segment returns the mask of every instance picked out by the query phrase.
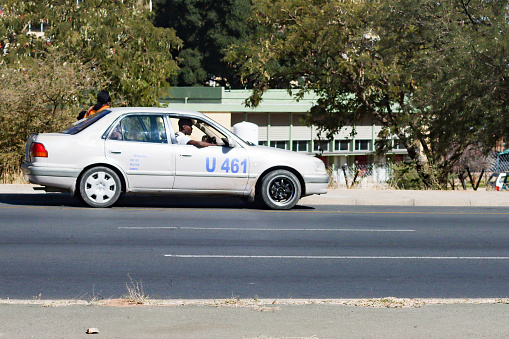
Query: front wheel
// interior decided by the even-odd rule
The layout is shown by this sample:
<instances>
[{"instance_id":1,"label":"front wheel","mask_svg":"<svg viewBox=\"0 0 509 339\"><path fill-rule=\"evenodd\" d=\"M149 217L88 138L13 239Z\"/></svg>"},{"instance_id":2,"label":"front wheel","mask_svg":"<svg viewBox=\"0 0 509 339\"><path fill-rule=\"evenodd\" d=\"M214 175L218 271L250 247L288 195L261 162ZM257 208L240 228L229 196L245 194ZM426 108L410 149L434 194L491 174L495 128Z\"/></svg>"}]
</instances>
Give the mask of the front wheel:
<instances>
[{"instance_id":1,"label":"front wheel","mask_svg":"<svg viewBox=\"0 0 509 339\"><path fill-rule=\"evenodd\" d=\"M293 208L301 197L301 186L297 177L292 173L286 170L276 170L267 174L262 180L260 192L261 199L266 206L272 209L286 210Z\"/></svg>"},{"instance_id":2,"label":"front wheel","mask_svg":"<svg viewBox=\"0 0 509 339\"><path fill-rule=\"evenodd\" d=\"M113 205L119 198L121 191L121 184L119 176L114 171L109 168L100 166L89 169L81 177L79 189L81 197L85 203L92 207L104 208Z\"/></svg>"}]
</instances>

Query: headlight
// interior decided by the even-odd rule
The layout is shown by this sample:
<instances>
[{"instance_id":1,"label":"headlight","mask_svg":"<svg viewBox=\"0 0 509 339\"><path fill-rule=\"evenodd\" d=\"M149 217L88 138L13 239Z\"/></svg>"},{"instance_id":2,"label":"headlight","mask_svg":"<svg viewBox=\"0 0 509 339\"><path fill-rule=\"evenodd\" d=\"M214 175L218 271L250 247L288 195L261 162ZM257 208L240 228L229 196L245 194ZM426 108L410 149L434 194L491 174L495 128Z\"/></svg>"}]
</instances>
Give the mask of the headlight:
<instances>
[{"instance_id":1,"label":"headlight","mask_svg":"<svg viewBox=\"0 0 509 339\"><path fill-rule=\"evenodd\" d=\"M313 164L315 172L326 173L325 165L324 165L323 161L319 160L320 161L315 161Z\"/></svg>"}]
</instances>

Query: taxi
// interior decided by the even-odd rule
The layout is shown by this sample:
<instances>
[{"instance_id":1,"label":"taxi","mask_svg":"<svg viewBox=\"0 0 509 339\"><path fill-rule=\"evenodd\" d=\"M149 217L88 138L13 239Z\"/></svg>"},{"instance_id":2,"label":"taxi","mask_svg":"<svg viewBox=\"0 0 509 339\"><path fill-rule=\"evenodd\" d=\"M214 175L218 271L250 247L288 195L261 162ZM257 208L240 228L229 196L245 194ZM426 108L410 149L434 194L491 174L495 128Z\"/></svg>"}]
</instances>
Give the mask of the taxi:
<instances>
[{"instance_id":1,"label":"taxi","mask_svg":"<svg viewBox=\"0 0 509 339\"><path fill-rule=\"evenodd\" d=\"M124 107L105 110L79 121L57 133L32 134L26 144L25 159L22 168L25 178L31 183L42 185L49 192L71 192L91 207L108 207L115 204L121 194L217 194L243 197L252 202L257 200L271 209L292 209L303 196L326 193L329 179L323 162L318 158L290 151L255 145L244 140L202 113L164 108L130 108ZM201 148L188 144L178 144L176 136L179 119L190 119L194 127L191 138L206 142L213 145Z\"/></svg>"}]
</instances>

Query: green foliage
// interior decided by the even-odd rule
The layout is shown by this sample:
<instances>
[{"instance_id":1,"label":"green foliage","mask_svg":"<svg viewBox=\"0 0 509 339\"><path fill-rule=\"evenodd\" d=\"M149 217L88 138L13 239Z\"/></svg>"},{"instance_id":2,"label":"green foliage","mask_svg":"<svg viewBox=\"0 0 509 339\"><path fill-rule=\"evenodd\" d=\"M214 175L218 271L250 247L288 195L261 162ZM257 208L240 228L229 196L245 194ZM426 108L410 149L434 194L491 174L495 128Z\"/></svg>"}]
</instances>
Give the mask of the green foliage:
<instances>
[{"instance_id":1,"label":"green foliage","mask_svg":"<svg viewBox=\"0 0 509 339\"><path fill-rule=\"evenodd\" d=\"M410 163L399 162L393 166L393 176L391 179L390 185L398 189L413 190L419 190L425 187L415 167Z\"/></svg>"},{"instance_id":2,"label":"green foliage","mask_svg":"<svg viewBox=\"0 0 509 339\"><path fill-rule=\"evenodd\" d=\"M474 145L485 153L495 145L496 140L509 134L507 120L509 27L506 18L508 1L449 2L441 3L424 0L350 1L338 0L254 0L253 24L258 29L250 41L231 46L226 58L241 70L243 78L254 80L256 85L247 104L254 105L260 102L264 91L269 88L287 88L297 99L310 90L321 96L306 118L306 123L317 125L330 138L344 126L357 123L368 117L381 123L383 129L380 137L396 136L405 146L424 185L430 188L437 181L441 187L447 184L447 177L466 149Z\"/></svg>"},{"instance_id":3,"label":"green foliage","mask_svg":"<svg viewBox=\"0 0 509 339\"><path fill-rule=\"evenodd\" d=\"M1 4L4 13L0 18L0 80L2 87L0 94L0 181L18 173L24 152L23 147L30 133L55 131L77 118L77 113L94 102L98 91L104 89L109 91L113 100L113 105L146 106L158 105L159 98L168 85L167 79L176 74L178 67L171 54L180 47L181 40L176 37L174 30L153 27L149 19L149 12L136 0L100 0L70 1L52 0L30 1L4 0ZM39 33L42 24L44 35Z\"/></svg>"},{"instance_id":4,"label":"green foliage","mask_svg":"<svg viewBox=\"0 0 509 339\"><path fill-rule=\"evenodd\" d=\"M2 57L2 63L13 64L38 55L50 47L55 48L65 55L69 61L78 62L94 67L108 82L107 88L110 92L115 104L146 106L157 105L162 92L168 86L167 79L176 73L178 68L171 54L180 47L181 41L177 38L174 30L153 27L148 17L149 13L145 8L138 5L139 1L130 0L120 1L92 0L82 1L77 6L76 1L46 0L42 1L5 1L3 5L4 13L0 31L1 36L10 53ZM42 22L45 26L44 37L27 34L30 23L33 29L39 27Z\"/></svg>"},{"instance_id":5,"label":"green foliage","mask_svg":"<svg viewBox=\"0 0 509 339\"><path fill-rule=\"evenodd\" d=\"M172 84L183 86L205 85L208 80L213 79L223 86L235 88L243 88L236 70L224 60L225 49L249 36L252 32L247 20L251 12L251 0L154 0L153 5L155 14L153 21L156 26L163 27L171 27L175 29L178 35L183 41L183 48L178 55L178 61L180 68L179 76L172 80Z\"/></svg>"},{"instance_id":6,"label":"green foliage","mask_svg":"<svg viewBox=\"0 0 509 339\"><path fill-rule=\"evenodd\" d=\"M31 133L52 132L60 129L71 122L76 120L77 113L83 105L82 94L98 83L98 76L96 71L79 63L63 62L61 54L57 51L52 51L43 58L35 58L31 60L29 70L25 72L22 68L14 67L0 67L0 74L0 113L0 182L5 181L18 173L23 159L25 143Z\"/></svg>"}]
</instances>

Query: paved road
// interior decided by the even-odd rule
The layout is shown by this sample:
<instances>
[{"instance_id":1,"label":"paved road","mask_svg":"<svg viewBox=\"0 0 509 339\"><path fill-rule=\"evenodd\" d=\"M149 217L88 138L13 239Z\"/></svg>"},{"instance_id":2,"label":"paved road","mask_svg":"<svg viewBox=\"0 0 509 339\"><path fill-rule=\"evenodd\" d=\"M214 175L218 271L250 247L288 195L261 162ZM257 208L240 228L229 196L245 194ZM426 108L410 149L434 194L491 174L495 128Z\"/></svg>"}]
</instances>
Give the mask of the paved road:
<instances>
[{"instance_id":1,"label":"paved road","mask_svg":"<svg viewBox=\"0 0 509 339\"><path fill-rule=\"evenodd\" d=\"M101 210L74 206L74 201L61 196L42 195L36 203L20 201L0 204L0 258L0 298L82 298L86 299L120 297L127 293L126 284L142 282L146 293L158 298L312 298L433 297L509 297L509 233L505 208L457 207L414 207L303 205L292 211L278 212L253 209L237 201L224 200L202 204L184 201L176 202L177 206L162 206L161 200L125 200L119 207Z\"/></svg>"},{"instance_id":2,"label":"paved road","mask_svg":"<svg viewBox=\"0 0 509 339\"><path fill-rule=\"evenodd\" d=\"M84 332L91 327L97 327L102 338L337 338L430 338L468 337L485 338L506 338L509 334L509 322L507 282L507 212L509 194L490 192L456 192L368 191L354 190L332 191L327 196L303 198L296 211L274 212L253 209L236 200L212 200L198 206L194 200L178 199L125 199L117 209L95 210L81 207L73 200L61 195L34 194L30 185L0 185L0 338L90 337ZM260 304L251 299L245 301L232 298L240 295L231 284L242 271L249 279L238 285L250 297L272 291L263 284L272 279L268 273L275 273L275 287L283 291L298 289L309 294L314 284L335 296L362 295L370 298L359 303L387 305L386 300L370 299L376 296L419 295L498 296L491 300L471 300L474 304L447 299L444 304L402 309L372 308L313 303L309 305L282 305L271 301ZM217 300L223 307L197 306L160 307L112 307L94 306L98 299L125 294L128 276L143 280L145 291L153 297L191 295L202 289L208 293L228 291L227 299ZM219 253L261 255L303 253L311 257L340 255L346 258L208 258L204 264L195 265L204 258L176 258L163 255L196 253L203 247L202 255ZM60 305L46 300L52 295L93 300L92 304L63 307L42 307L33 303ZM268 228L276 226L285 230L250 231L230 228L238 218L250 228ZM6 294L32 299L29 305L5 299ZM226 229L183 229L195 224L204 227L220 225ZM332 272L332 279L326 280L317 273ZM370 258L349 258L345 253L374 257ZM162 226L168 229L141 229L141 227ZM331 230L317 231L325 223ZM407 259L387 258L405 254ZM115 226L119 221L132 229ZM411 207L433 205L450 207ZM200 279L212 284L198 284ZM361 205L394 205L389 207ZM497 208L470 206L502 206ZM402 302L412 305L415 300ZM345 302L357 304L356 299Z\"/></svg>"}]
</instances>

